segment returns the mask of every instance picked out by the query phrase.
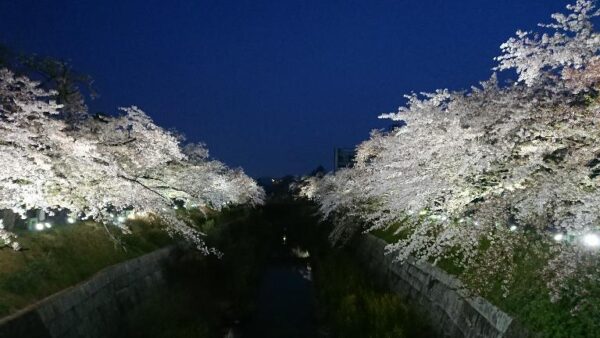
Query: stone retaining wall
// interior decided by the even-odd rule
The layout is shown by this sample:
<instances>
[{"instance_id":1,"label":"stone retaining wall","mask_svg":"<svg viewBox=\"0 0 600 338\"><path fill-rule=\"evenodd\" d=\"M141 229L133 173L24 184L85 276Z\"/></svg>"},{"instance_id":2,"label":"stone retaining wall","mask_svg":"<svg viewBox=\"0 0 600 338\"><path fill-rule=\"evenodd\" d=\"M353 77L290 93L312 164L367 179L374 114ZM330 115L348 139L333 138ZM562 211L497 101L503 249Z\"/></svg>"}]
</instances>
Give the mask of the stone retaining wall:
<instances>
[{"instance_id":1,"label":"stone retaining wall","mask_svg":"<svg viewBox=\"0 0 600 338\"><path fill-rule=\"evenodd\" d=\"M392 290L428 314L430 322L442 337L466 337L470 338L499 337L527 337L528 335L511 317L497 308L481 297L469 297L461 282L440 269L425 262L416 262L412 260L402 263L393 261L392 255L384 255L384 249L386 242L372 235L365 235L358 239L355 245L359 259L379 278Z\"/></svg>"},{"instance_id":2,"label":"stone retaining wall","mask_svg":"<svg viewBox=\"0 0 600 338\"><path fill-rule=\"evenodd\" d=\"M112 266L100 271L88 280L76 286L66 289L20 311L0 320L0 337L29 337L33 338L60 337L103 337L114 336L118 331L125 315L132 308L137 305L154 290L166 284L164 270L166 263L173 258L176 247L167 247L134 259Z\"/></svg>"}]
</instances>

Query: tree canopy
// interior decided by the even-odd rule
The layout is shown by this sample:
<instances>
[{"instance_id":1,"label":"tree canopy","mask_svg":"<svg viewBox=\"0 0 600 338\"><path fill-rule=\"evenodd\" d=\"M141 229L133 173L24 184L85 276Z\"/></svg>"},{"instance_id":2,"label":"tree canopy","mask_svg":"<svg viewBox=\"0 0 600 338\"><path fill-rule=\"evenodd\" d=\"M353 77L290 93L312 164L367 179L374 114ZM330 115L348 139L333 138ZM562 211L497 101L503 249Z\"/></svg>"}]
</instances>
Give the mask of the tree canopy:
<instances>
[{"instance_id":1,"label":"tree canopy","mask_svg":"<svg viewBox=\"0 0 600 338\"><path fill-rule=\"evenodd\" d=\"M264 192L255 182L241 171L227 168L223 163L209 159L206 147L201 144L189 144L183 147L177 135L158 126L138 107L121 108L120 114L113 116L98 115L94 117L87 115L77 121L77 128L72 128L72 123L64 113L65 105L56 102L58 91L43 89L39 83L25 76L17 76L9 69L1 69L0 77L0 209L9 209L23 216L29 209L41 209L51 213L65 208L75 217L91 219L107 224L115 223L115 213L127 210L133 214L149 214L164 222L169 233L179 235L191 241L201 250L207 253L215 250L205 246L201 233L188 225L175 211L178 205L219 210L225 206L235 204L262 204ZM14 234L0 229L0 234L6 244L18 249ZM117 225L127 232L126 224L117 221Z\"/></svg>"},{"instance_id":2,"label":"tree canopy","mask_svg":"<svg viewBox=\"0 0 600 338\"><path fill-rule=\"evenodd\" d=\"M495 76L468 91L454 92L443 88L434 92L407 95L407 104L396 111L379 117L407 123L389 132L374 131L369 139L358 146L355 167L324 176L307 178L302 188L303 195L318 201L322 215L336 219L337 225L331 235L333 242L344 241L358 231L371 231L397 224L401 239L386 248L401 261L411 256L435 262L451 257L464 268L473 271L482 284L491 281L490 274L502 272L505 292L515 276L513 258L523 244L546 256L547 265L539 273L547 282L553 300L566 293L584 298L588 282L599 282L600 266L597 262L600 239L600 100L598 96L600 35L594 30L592 19L599 14L593 1L580 0L568 6L569 14L553 14L554 23L542 25L542 33L520 32L502 45L496 71L514 70L519 78L514 82L501 86Z\"/></svg>"}]
</instances>

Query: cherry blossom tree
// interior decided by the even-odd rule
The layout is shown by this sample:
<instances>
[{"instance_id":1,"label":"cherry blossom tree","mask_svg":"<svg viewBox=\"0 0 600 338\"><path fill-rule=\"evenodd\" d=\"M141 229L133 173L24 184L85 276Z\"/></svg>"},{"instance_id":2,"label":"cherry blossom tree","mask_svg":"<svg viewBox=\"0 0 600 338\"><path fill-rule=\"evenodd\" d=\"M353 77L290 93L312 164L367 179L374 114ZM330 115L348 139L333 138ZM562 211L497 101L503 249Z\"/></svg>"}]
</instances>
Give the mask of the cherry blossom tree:
<instances>
[{"instance_id":1,"label":"cherry blossom tree","mask_svg":"<svg viewBox=\"0 0 600 338\"><path fill-rule=\"evenodd\" d=\"M182 149L177 135L158 126L138 107L122 108L119 117L101 116L82 120L78 128L71 128L60 116L61 106L52 100L56 92L42 90L37 83L25 77L18 77L4 68L0 74L0 209L9 209L22 215L29 209L41 209L50 212L59 209L67 209L74 215L107 224L116 223L124 232L128 230L124 222L115 222L115 214L127 210L135 214L150 214L160 219L169 233L180 236L192 242L203 252L217 252L204 244L201 233L174 211L179 202L188 207L203 207L218 210L229 204L261 204L265 193L257 184L240 170L231 170L218 161L210 160L206 148L200 145L189 145ZM0 228L0 235L6 244L18 249L14 234Z\"/></svg>"},{"instance_id":2,"label":"cherry blossom tree","mask_svg":"<svg viewBox=\"0 0 600 338\"><path fill-rule=\"evenodd\" d=\"M308 178L300 192L317 202L324 217L334 218L336 225L331 235L333 241L344 241L358 231L370 231L395 225L402 239L387 246L386 251L401 260L411 257L434 262L450 258L477 278L472 285L485 285L493 273L503 273L503 288L507 293L514 278L514 256L519 247L528 246L546 259L547 263L540 276L548 281L552 299L556 300L565 292L579 296L585 295L586 289L572 286L599 282L600 266L597 262L600 239L600 135L599 131L600 103L597 96L599 35L594 31L591 19L599 14L593 1L580 0L568 7L570 14L553 14L554 23L542 27L556 32L552 35L520 32L501 46L502 52L497 70L516 69L519 82L506 86L499 86L495 76L466 92L452 92L444 89L431 93L407 95L407 106L379 117L407 123L388 133L374 132L369 140L358 146L355 166L321 178Z\"/></svg>"}]
</instances>

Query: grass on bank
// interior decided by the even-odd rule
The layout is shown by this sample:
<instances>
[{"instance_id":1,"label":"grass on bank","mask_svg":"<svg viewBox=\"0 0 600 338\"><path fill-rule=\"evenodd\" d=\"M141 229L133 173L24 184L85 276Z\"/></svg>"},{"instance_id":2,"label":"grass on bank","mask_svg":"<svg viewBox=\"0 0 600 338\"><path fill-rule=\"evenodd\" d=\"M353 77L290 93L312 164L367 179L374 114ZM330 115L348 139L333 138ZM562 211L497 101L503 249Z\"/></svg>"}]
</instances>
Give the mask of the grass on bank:
<instances>
[{"instance_id":1,"label":"grass on bank","mask_svg":"<svg viewBox=\"0 0 600 338\"><path fill-rule=\"evenodd\" d=\"M16 252L8 248L0 249L0 316L5 316L14 312L65 288L76 284L88 278L96 272L106 267L144 254L172 243L172 239L162 230L160 225L151 222L135 221L130 223L133 234L120 236L123 246L118 245L111 240L103 226L92 222L84 222L72 225L57 226L49 230L38 232L23 232L19 234L19 241L24 249Z\"/></svg>"},{"instance_id":2,"label":"grass on bank","mask_svg":"<svg viewBox=\"0 0 600 338\"><path fill-rule=\"evenodd\" d=\"M515 318L527 329L538 334L543 337L558 337L562 338L591 337L600 336L600 285L589 285L584 306L574 312L570 311L576 307L576 299L567 296L555 303L550 301L549 292L544 279L539 273L546 264L546 258L541 256L538 250L533 249L535 239L530 241L524 241L522 246L516 250L513 260L515 265L514 280L509 286L510 291L506 297L500 287L501 281L504 277L501 273L492 271L492 277L489 281L491 287L486 288L482 295L487 300ZM469 285L469 280L475 279L472 271L465 271L451 260L441 260L437 266L449 273L459 277ZM407 235L399 234L397 230L400 224L394 224L388 228L376 230L372 234L384 240L388 243L393 243Z\"/></svg>"},{"instance_id":3,"label":"grass on bank","mask_svg":"<svg viewBox=\"0 0 600 338\"><path fill-rule=\"evenodd\" d=\"M52 228L40 232L17 230L23 250L16 252L7 247L0 249L0 317L4 317L59 291L84 281L103 268L137 257L174 243L177 240L168 236L163 225L148 218L127 221L132 233L124 235L114 227L107 227L114 237L118 237L119 244L112 240L102 224L86 221L71 225L56 225ZM203 232L215 231L220 224L242 217L245 212L241 207L215 212L204 213L198 210L188 210L180 211Z\"/></svg>"},{"instance_id":4,"label":"grass on bank","mask_svg":"<svg viewBox=\"0 0 600 338\"><path fill-rule=\"evenodd\" d=\"M352 254L334 249L317 264L318 269L315 274L315 282L320 310L324 312L325 321L330 325L335 337L351 338L355 337L359 338L393 337L397 338L410 337L435 337L434 333L424 320L424 316L408 305L394 292L382 289L375 284L353 258Z\"/></svg>"}]
</instances>

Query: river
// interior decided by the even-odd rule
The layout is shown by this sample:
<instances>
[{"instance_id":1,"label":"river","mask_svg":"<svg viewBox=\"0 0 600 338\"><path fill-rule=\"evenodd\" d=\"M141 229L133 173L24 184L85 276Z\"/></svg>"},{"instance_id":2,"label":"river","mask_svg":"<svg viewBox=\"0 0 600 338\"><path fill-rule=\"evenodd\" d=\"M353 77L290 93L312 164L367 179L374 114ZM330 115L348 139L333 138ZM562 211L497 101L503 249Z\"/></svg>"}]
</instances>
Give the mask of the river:
<instances>
[{"instance_id":1,"label":"river","mask_svg":"<svg viewBox=\"0 0 600 338\"><path fill-rule=\"evenodd\" d=\"M278 337L295 338L316 337L316 329L314 311L314 294L309 253L299 247L290 245L284 231L282 235L280 245L274 250L271 261L264 274L258 292L256 306L256 311L243 330L241 337L263 338Z\"/></svg>"}]
</instances>

